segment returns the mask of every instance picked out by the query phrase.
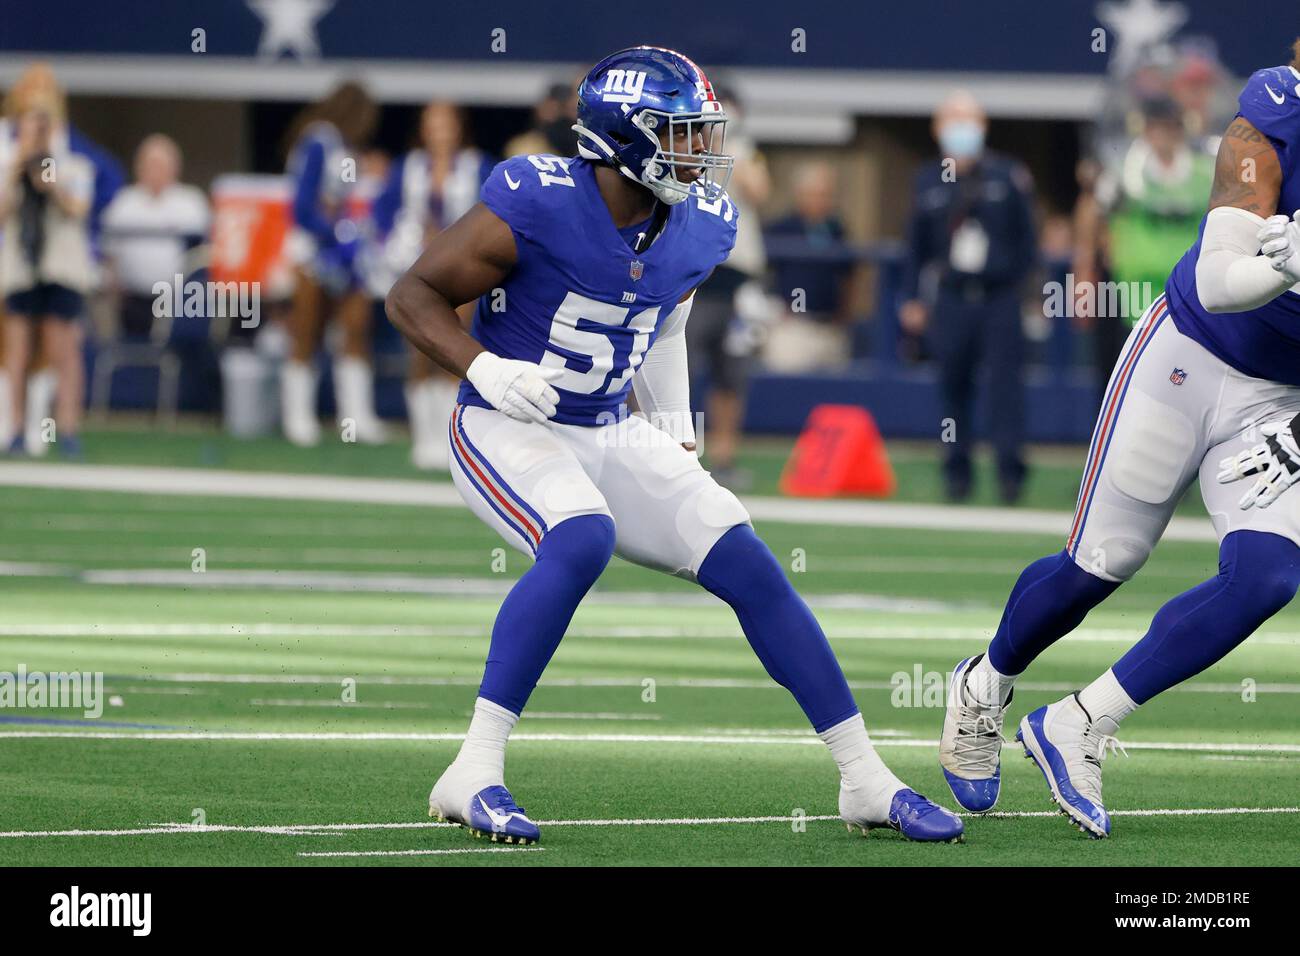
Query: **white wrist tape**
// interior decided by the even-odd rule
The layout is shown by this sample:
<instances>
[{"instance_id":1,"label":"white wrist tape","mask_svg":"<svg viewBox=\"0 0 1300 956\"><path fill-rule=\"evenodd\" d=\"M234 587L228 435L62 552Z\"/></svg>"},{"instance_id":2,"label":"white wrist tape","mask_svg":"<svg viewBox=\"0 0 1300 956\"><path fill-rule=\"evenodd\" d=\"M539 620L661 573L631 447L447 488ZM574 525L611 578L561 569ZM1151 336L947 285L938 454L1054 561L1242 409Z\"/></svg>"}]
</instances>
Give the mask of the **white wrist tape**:
<instances>
[{"instance_id":1,"label":"white wrist tape","mask_svg":"<svg viewBox=\"0 0 1300 956\"><path fill-rule=\"evenodd\" d=\"M1195 273L1198 293L1202 306L1211 313L1232 313L1249 311L1260 307L1290 288L1291 280L1274 269L1268 256L1259 256L1260 245L1257 235L1265 220L1248 211L1234 207L1222 206L1211 210L1207 217Z\"/></svg>"}]
</instances>

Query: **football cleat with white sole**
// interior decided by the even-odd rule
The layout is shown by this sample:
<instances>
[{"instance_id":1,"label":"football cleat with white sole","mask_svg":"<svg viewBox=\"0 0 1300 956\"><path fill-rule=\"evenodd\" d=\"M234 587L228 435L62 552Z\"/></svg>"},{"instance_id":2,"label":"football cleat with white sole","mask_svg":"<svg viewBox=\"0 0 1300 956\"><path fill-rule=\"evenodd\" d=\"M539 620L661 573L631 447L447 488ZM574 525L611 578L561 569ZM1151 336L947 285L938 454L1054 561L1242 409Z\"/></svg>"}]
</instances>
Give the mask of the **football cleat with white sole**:
<instances>
[{"instance_id":1,"label":"football cleat with white sole","mask_svg":"<svg viewBox=\"0 0 1300 956\"><path fill-rule=\"evenodd\" d=\"M475 783L466 796L454 763L434 786L429 799L429 815L441 821L456 823L466 828L476 837L487 837L494 842L527 845L537 843L540 838L540 830L527 816L504 785L495 784L479 788Z\"/></svg>"},{"instance_id":2,"label":"football cleat with white sole","mask_svg":"<svg viewBox=\"0 0 1300 956\"><path fill-rule=\"evenodd\" d=\"M953 670L939 750L941 768L956 801L965 810L975 813L986 813L996 804L1000 790L1000 755L1004 717L1011 698L1002 706L988 705L981 702L968 685L970 669L980 660L981 655L960 662Z\"/></svg>"},{"instance_id":3,"label":"football cleat with white sole","mask_svg":"<svg viewBox=\"0 0 1300 956\"><path fill-rule=\"evenodd\" d=\"M1073 824L1090 837L1101 840L1110 834L1111 822L1102 802L1101 762L1108 750L1121 749L1113 735L1118 725L1108 717L1093 719L1079 701L1077 693L1032 712L1022 719L1015 738L1023 744L1027 758L1032 759L1046 779L1054 802Z\"/></svg>"},{"instance_id":4,"label":"football cleat with white sole","mask_svg":"<svg viewBox=\"0 0 1300 956\"><path fill-rule=\"evenodd\" d=\"M896 830L908 839L921 842L961 842L964 828L960 818L909 788L901 788L893 794L886 820L869 819L859 805L858 793L841 785L839 801L840 814L850 833L857 828L865 837L872 829L885 828Z\"/></svg>"}]
</instances>

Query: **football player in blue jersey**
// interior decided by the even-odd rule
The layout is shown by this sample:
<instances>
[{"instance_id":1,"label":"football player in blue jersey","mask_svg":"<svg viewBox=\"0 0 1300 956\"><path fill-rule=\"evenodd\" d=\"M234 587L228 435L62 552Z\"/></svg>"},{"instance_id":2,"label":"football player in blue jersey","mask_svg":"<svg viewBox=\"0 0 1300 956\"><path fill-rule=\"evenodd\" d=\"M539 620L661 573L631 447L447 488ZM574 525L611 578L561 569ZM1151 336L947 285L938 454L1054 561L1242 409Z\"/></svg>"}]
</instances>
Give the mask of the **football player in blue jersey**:
<instances>
[{"instance_id":1,"label":"football player in blue jersey","mask_svg":"<svg viewBox=\"0 0 1300 956\"><path fill-rule=\"evenodd\" d=\"M1101 762L1121 721L1150 699L1216 663L1292 600L1300 583L1300 493L1282 494L1300 475L1300 96L1300 46L1297 40L1292 63L1255 72L1239 97L1239 111L1221 140L1208 212L1198 235L1130 336L1111 377L1088 453L1075 515L1064 551L1034 562L1019 575L988 651L956 664L942 733L939 760L958 803L975 813L992 809L999 792L1001 729L1015 680L1042 651L1077 626L1086 614L1138 571L1161 536L1184 492L1196 478L1220 542L1219 574L1163 605L1140 642L1086 688L1025 716L1016 737L1044 775L1055 803L1082 832L1099 839L1110 834L1110 821L1101 796ZM1232 482L1254 478L1244 497Z\"/></svg>"},{"instance_id":2,"label":"football player in blue jersey","mask_svg":"<svg viewBox=\"0 0 1300 956\"><path fill-rule=\"evenodd\" d=\"M877 755L843 674L820 627L768 548L756 537L741 501L704 472L693 450L684 332L693 292L727 256L734 241L737 213L724 189L732 159L721 150L726 117L704 73L686 57L666 49L639 46L607 57L589 72L579 87L578 157L535 155L506 160L490 173L477 205L434 239L386 298L388 315L414 346L464 381L448 430L454 482L473 513L536 561L514 586L499 610L473 717L463 746L430 793L430 813L509 842L534 842L540 834L504 786L505 742L580 602L613 555L697 582L734 608L748 640L773 679L790 690L841 769L840 813L851 828L891 827L916 840L955 840L963 833L960 819L904 786ZM478 300L471 335L461 330L454 308ZM628 389L634 389L643 417L627 413Z\"/></svg>"}]
</instances>

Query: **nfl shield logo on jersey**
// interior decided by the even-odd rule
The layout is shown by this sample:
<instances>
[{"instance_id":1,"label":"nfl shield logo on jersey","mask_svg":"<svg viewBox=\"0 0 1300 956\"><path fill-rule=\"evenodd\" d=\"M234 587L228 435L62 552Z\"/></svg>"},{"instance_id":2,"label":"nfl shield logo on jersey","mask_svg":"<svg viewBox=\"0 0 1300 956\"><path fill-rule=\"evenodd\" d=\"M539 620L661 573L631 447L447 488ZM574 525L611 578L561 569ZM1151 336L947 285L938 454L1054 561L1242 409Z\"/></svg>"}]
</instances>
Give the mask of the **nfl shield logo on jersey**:
<instances>
[{"instance_id":1,"label":"nfl shield logo on jersey","mask_svg":"<svg viewBox=\"0 0 1300 956\"><path fill-rule=\"evenodd\" d=\"M1170 374L1169 379L1174 385L1182 385L1187 377L1187 373L1185 370L1175 367Z\"/></svg>"},{"instance_id":2,"label":"nfl shield logo on jersey","mask_svg":"<svg viewBox=\"0 0 1300 956\"><path fill-rule=\"evenodd\" d=\"M644 270L644 262L637 260L631 260L629 270L630 278L634 281L638 280L642 277Z\"/></svg>"}]
</instances>

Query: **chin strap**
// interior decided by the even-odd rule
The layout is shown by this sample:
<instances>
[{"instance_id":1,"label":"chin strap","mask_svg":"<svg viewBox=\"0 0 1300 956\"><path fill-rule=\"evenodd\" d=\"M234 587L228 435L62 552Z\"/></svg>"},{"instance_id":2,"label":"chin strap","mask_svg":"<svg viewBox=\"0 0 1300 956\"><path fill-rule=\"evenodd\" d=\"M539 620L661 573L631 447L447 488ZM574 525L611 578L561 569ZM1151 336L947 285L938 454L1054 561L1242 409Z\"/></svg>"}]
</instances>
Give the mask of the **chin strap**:
<instances>
[{"instance_id":1,"label":"chin strap","mask_svg":"<svg viewBox=\"0 0 1300 956\"><path fill-rule=\"evenodd\" d=\"M598 136L580 124L575 124L570 128L579 135L578 148L579 155L583 158L608 164L636 183L650 190L661 203L671 206L679 203L688 198L689 190L677 190L665 185L660 181L636 173L620 161L612 149Z\"/></svg>"}]
</instances>

